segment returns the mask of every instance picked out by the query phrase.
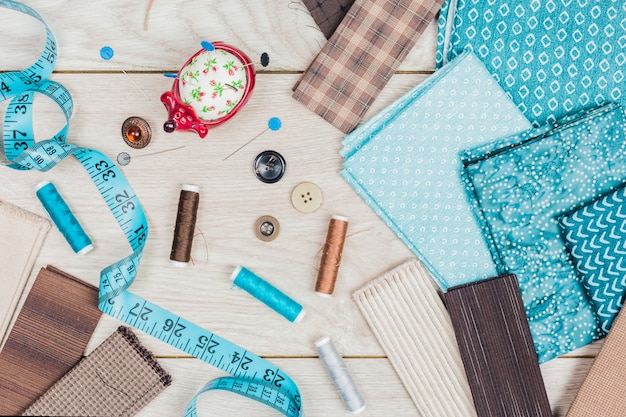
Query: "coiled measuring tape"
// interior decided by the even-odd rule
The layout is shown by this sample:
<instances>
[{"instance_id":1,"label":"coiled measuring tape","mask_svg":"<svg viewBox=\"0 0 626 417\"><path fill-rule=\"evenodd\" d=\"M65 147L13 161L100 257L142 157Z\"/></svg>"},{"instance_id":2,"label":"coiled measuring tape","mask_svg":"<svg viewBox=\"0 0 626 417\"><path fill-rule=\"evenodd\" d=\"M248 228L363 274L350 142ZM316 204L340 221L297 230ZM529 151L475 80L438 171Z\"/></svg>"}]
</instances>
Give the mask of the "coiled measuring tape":
<instances>
[{"instance_id":1,"label":"coiled measuring tape","mask_svg":"<svg viewBox=\"0 0 626 417\"><path fill-rule=\"evenodd\" d=\"M84 167L126 236L133 253L105 268L100 272L98 307L104 312L232 375L218 378L206 384L187 406L185 416L196 416L196 398L203 393L215 389L227 390L255 400L274 408L289 417L303 417L299 389L286 373L260 357L128 291L135 279L148 233L148 225L140 202L119 168L107 157L98 151L65 143L73 108L71 95L61 84L48 80L58 57L55 37L41 16L30 7L13 1L0 0L0 6L27 14L42 22L46 29L46 43L43 53L34 64L24 71L0 74L0 101L11 100L4 117L4 150L9 163L4 165L14 169L47 171L72 154ZM53 138L35 143L32 125L32 106L34 93L40 93L50 97L62 110L67 123Z\"/></svg>"}]
</instances>

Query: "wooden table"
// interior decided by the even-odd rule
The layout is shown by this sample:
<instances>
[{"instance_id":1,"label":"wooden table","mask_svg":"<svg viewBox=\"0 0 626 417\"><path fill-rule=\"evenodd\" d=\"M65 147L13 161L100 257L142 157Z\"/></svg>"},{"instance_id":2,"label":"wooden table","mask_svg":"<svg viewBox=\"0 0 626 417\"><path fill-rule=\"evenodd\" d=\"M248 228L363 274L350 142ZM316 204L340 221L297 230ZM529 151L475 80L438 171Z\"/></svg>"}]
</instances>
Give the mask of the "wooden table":
<instances>
[{"instance_id":1,"label":"wooden table","mask_svg":"<svg viewBox=\"0 0 626 417\"><path fill-rule=\"evenodd\" d=\"M291 98L291 88L326 40L299 0L163 1L156 0L148 13L148 1L122 2L107 0L96 2L29 0L25 2L43 15L57 37L60 53L53 78L71 91L76 105L68 142L102 151L112 158L124 150L134 159L122 169L145 208L151 230L133 292L276 363L299 384L307 417L349 415L317 356L313 341L324 335L330 336L344 357L367 404L366 416L415 416L417 411L350 295L373 278L411 257L411 253L339 176L342 133ZM199 47L201 40L221 40L243 50L257 65L256 87L247 105L229 122L209 131L205 140L190 132L165 133L161 126L168 116L158 97L171 88L172 80L162 74L176 72ZM0 198L44 216L44 212L32 188L43 179L53 180L95 243L95 251L83 257L74 254L56 229L50 231L34 270L50 263L97 286L100 269L130 253L123 235L81 165L71 157L47 173L1 169ZM187 402L205 382L223 373L139 331L139 337L173 376L174 383L142 411L141 416L181 415ZM35 61L44 46L43 26L26 16L0 8L1 70L21 70ZM554 416L564 416L598 351L601 341L541 366ZM308 314L300 324L291 324L241 290L232 290L229 276L236 265L246 265L304 305ZM199 185L201 198L196 237L193 246L193 265L185 269L170 267L169 257L180 187L184 182ZM425 79L434 69L436 29L432 24L370 110L370 116ZM336 291L330 300L316 296L313 290L320 253L331 214L348 216L350 224ZM200 399L200 415L273 416L278 412L232 394L219 392ZM268 148L282 153L288 165L284 177L274 185L260 182L250 169L255 156ZM139 116L149 121L153 131L152 143L143 150L132 150L121 140L120 127L128 116ZM306 180L322 188L324 202L314 214L298 213L289 201L293 187ZM39 140L54 134L64 122L59 110L41 95L35 102L35 127ZM281 229L278 239L263 243L253 235L253 223L264 214L278 218ZM88 352L95 347L121 323L105 315L92 339ZM270 117L280 117L284 126L278 131L265 130ZM101 47L111 45L116 55L108 62L99 57ZM227 160L222 159L259 133L259 137ZM259 65L262 52L269 54L269 67ZM146 155L182 146L179 150L150 156Z\"/></svg>"}]
</instances>

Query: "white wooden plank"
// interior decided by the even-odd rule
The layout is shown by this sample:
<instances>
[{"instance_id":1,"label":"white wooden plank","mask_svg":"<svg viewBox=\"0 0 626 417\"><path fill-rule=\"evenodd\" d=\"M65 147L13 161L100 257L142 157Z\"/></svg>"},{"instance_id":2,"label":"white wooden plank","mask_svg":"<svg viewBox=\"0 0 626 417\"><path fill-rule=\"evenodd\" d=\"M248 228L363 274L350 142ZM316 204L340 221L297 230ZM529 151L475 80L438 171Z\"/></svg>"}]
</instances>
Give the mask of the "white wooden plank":
<instances>
[{"instance_id":1,"label":"white wooden plank","mask_svg":"<svg viewBox=\"0 0 626 417\"><path fill-rule=\"evenodd\" d=\"M416 409L389 363L386 359L346 359L345 361L366 404L367 410L360 415L379 416L393 415L399 417L416 415ZM335 417L352 415L346 408L320 360L316 358L304 358L300 359L271 359L271 362L278 366L292 377L301 391L305 414L309 417L322 416ZM210 366L193 359L159 359L160 364L172 374L173 383L141 412L138 417L157 415L182 415L188 402L207 381L225 374ZM260 417L279 416L278 412L246 398L231 393L214 391L203 395L198 402L199 416L226 416L233 417L254 415Z\"/></svg>"},{"instance_id":2,"label":"white wooden plank","mask_svg":"<svg viewBox=\"0 0 626 417\"><path fill-rule=\"evenodd\" d=\"M119 71L120 67L128 71L177 71L191 55L200 49L200 40L224 41L242 50L256 63L259 70L282 71L304 71L326 41L306 9L299 0L264 0L251 2L244 0L209 2L197 0L181 2L171 1L155 1L149 14L148 29L144 31L144 21L149 1L122 2L107 0L97 2L28 0L24 3L35 9L47 22L58 39L60 54L56 69L60 71ZM43 47L44 28L31 18L0 8L0 37L9 40L0 46L3 69L20 70L33 63ZM436 26L433 22L401 66L399 70L430 71L434 68L434 54L436 38ZM106 62L100 56L100 49L107 44L116 51L113 60ZM260 55L266 51L270 57L270 65L264 69L260 64Z\"/></svg>"},{"instance_id":3,"label":"white wooden plank","mask_svg":"<svg viewBox=\"0 0 626 417\"><path fill-rule=\"evenodd\" d=\"M164 133L160 127L167 114L157 98L172 82L159 75L131 75L153 100L149 101L122 75L100 74L57 74L54 78L68 87L77 103L69 141L98 149L113 158L123 150L135 157L183 145L185 149L134 160L123 169L145 208L150 226L150 233L137 282L132 288L134 292L262 355L298 356L314 354L312 342L324 332L346 345L349 355L377 355L383 353L350 298L351 293L384 271L412 255L408 250L339 176L342 161L338 154L342 133L291 99L289 90L297 75L260 75L253 95L240 114L224 125L211 130L205 140L190 132ZM94 241L95 250L83 258L73 254L56 229L50 233L38 260L40 265L51 263L97 286L100 269L130 253L122 234L80 165L69 159L47 173L1 170L0 198L44 215L43 210L31 188L43 178L52 179ZM183 270L171 267L169 261L179 190L182 182L200 185L201 208L197 226L207 239L208 249L201 237L195 238L193 254L195 265ZM231 291L229 277L236 264L246 265L304 305L309 313L301 324L291 324L242 291ZM328 221L333 212L345 215L351 220L336 292L332 299L319 298L313 291L320 250L324 242ZM251 165L256 153L270 148L281 152L287 160L287 172L277 184L262 184L253 175ZM149 147L139 151L130 149L121 139L120 128L123 120L130 115L144 116L152 126L154 135ZM295 210L290 203L291 189L304 180L318 183L324 194L324 203L316 213L306 215ZM423 75L397 75L371 110L375 112L423 79ZM253 237L252 226L258 217L267 214L275 216L281 224L281 235L274 242L262 242ZM43 133L58 114L42 97L40 110L35 112L36 128ZM282 118L283 128L276 132L268 131L225 162L224 157L266 128L267 121L272 115ZM158 354L176 355L180 352L150 338L149 347ZM103 320L95 339L101 339L117 325L117 321L108 318Z\"/></svg>"},{"instance_id":4,"label":"white wooden plank","mask_svg":"<svg viewBox=\"0 0 626 417\"><path fill-rule=\"evenodd\" d=\"M381 358L347 358L345 361L368 407L362 416L417 416L417 410L387 359ZM282 369L292 377L301 390L305 412L308 417L324 416L331 417L350 415L329 378L320 360L315 358L286 359L274 358L270 361ZM173 378L173 384L144 409L138 416L159 415L181 415L187 403L206 382L223 374L214 368L195 359L158 359L162 366L170 372ZM549 365L542 365L542 371L554 417L564 417L579 388L593 363L593 358L569 358L552 360ZM199 406L200 415L227 416L277 416L279 413L252 401L226 392L214 392L200 397Z\"/></svg>"}]
</instances>

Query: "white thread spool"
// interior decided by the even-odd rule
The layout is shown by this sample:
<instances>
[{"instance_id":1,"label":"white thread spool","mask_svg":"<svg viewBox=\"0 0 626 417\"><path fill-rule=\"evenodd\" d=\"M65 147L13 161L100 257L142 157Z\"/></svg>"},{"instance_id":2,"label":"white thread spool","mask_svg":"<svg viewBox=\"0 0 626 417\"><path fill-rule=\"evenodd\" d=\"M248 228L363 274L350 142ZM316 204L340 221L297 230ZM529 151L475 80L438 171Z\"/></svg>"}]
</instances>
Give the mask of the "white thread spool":
<instances>
[{"instance_id":1,"label":"white thread spool","mask_svg":"<svg viewBox=\"0 0 626 417\"><path fill-rule=\"evenodd\" d=\"M365 410L366 406L364 401L359 392L341 356L328 336L316 340L315 344L320 358L324 364L334 384L338 390L345 404L350 412L354 414L358 414Z\"/></svg>"}]
</instances>

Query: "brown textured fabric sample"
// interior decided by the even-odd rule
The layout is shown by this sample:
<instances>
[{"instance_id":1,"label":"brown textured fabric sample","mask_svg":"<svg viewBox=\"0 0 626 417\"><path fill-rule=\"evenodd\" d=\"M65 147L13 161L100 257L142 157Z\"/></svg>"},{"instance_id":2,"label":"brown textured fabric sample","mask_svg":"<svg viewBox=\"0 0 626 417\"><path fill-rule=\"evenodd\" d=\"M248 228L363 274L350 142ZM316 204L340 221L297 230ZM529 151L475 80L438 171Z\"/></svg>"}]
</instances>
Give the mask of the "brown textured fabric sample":
<instances>
[{"instance_id":1,"label":"brown textured fabric sample","mask_svg":"<svg viewBox=\"0 0 626 417\"><path fill-rule=\"evenodd\" d=\"M49 266L41 269L30 291L0 354L0 415L19 415L51 386L79 362L102 313L97 309L97 289L55 268Z\"/></svg>"},{"instance_id":2,"label":"brown textured fabric sample","mask_svg":"<svg viewBox=\"0 0 626 417\"><path fill-rule=\"evenodd\" d=\"M321 31L327 39L331 37L335 30L341 22L354 2L354 0L303 0L304 5L306 6Z\"/></svg>"},{"instance_id":3,"label":"brown textured fabric sample","mask_svg":"<svg viewBox=\"0 0 626 417\"><path fill-rule=\"evenodd\" d=\"M339 26L295 86L293 97L345 133L352 131L359 123L371 104L388 82L424 30L440 9L443 0L356 0Z\"/></svg>"},{"instance_id":4,"label":"brown textured fabric sample","mask_svg":"<svg viewBox=\"0 0 626 417\"><path fill-rule=\"evenodd\" d=\"M0 272L0 349L5 338L18 304L44 240L51 226L48 220L25 210L21 208L0 200L0 263L1 267Z\"/></svg>"},{"instance_id":5,"label":"brown textured fabric sample","mask_svg":"<svg viewBox=\"0 0 626 417\"><path fill-rule=\"evenodd\" d=\"M626 365L626 311L623 307L614 322L602 347L567 414L567 417L623 417L626 413Z\"/></svg>"},{"instance_id":6,"label":"brown textured fabric sample","mask_svg":"<svg viewBox=\"0 0 626 417\"><path fill-rule=\"evenodd\" d=\"M483 417L551 417L551 411L516 277L512 274L451 288L445 295L445 301L450 314L478 416Z\"/></svg>"},{"instance_id":7,"label":"brown textured fabric sample","mask_svg":"<svg viewBox=\"0 0 626 417\"><path fill-rule=\"evenodd\" d=\"M120 326L116 332L111 335L32 405L23 415L30 416L41 415L130 417L136 414L171 383L171 377L157 362L149 351L142 346L133 332L128 327Z\"/></svg>"}]
</instances>

